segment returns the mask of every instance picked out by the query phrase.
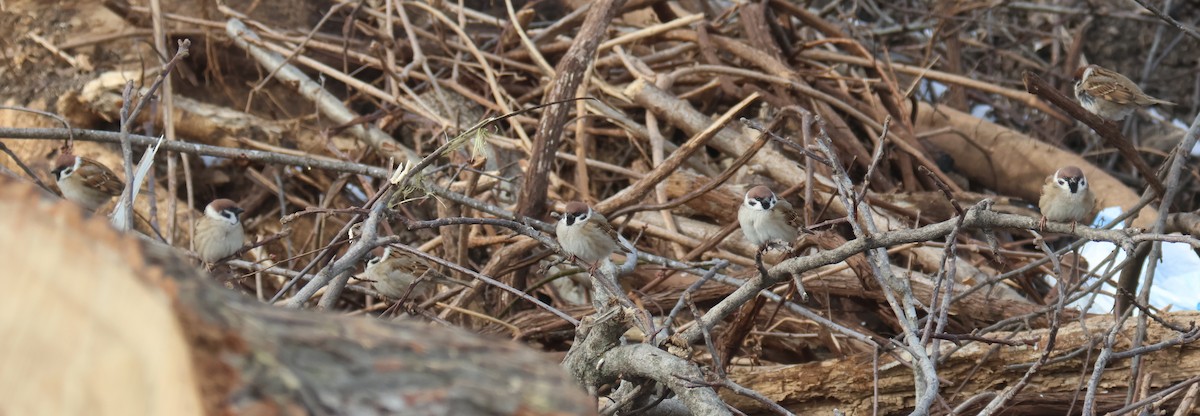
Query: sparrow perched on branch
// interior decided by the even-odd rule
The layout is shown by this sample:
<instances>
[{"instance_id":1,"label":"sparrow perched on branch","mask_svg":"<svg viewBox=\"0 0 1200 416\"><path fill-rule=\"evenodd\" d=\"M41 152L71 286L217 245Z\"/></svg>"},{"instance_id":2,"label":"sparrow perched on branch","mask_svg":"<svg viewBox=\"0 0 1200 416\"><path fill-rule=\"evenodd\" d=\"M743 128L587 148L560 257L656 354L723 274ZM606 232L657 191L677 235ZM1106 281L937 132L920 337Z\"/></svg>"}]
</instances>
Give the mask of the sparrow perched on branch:
<instances>
[{"instance_id":1,"label":"sparrow perched on branch","mask_svg":"<svg viewBox=\"0 0 1200 416\"><path fill-rule=\"evenodd\" d=\"M1039 229L1044 229L1047 220L1059 222L1071 221L1073 230L1078 221L1087 220L1091 214L1095 204L1095 198L1081 169L1074 166L1066 166L1059 169L1046 179L1039 202L1042 217L1039 222Z\"/></svg>"},{"instance_id":2,"label":"sparrow perched on branch","mask_svg":"<svg viewBox=\"0 0 1200 416\"><path fill-rule=\"evenodd\" d=\"M757 246L761 246L767 243L782 243L789 248L799 234L799 229L803 228L802 220L787 201L778 198L770 188L760 185L749 189L744 197L744 201L738 211L738 219L744 234L748 241Z\"/></svg>"},{"instance_id":3,"label":"sparrow perched on branch","mask_svg":"<svg viewBox=\"0 0 1200 416\"><path fill-rule=\"evenodd\" d=\"M239 216L245 211L233 201L228 199L217 199L208 204L205 210L205 215L197 221L195 228L195 249L205 263L213 263L237 253L243 246L244 240L244 232Z\"/></svg>"},{"instance_id":4,"label":"sparrow perched on branch","mask_svg":"<svg viewBox=\"0 0 1200 416\"><path fill-rule=\"evenodd\" d=\"M125 185L112 170L94 160L75 155L65 151L56 160L55 166L51 172L55 176L56 182L64 197L82 206L89 211L93 211L121 194Z\"/></svg>"},{"instance_id":5,"label":"sparrow perched on branch","mask_svg":"<svg viewBox=\"0 0 1200 416\"><path fill-rule=\"evenodd\" d=\"M1089 111L1101 117L1119 122L1138 108L1157 104L1164 105L1174 105L1174 103L1154 98L1143 92L1134 82L1117 72L1095 65L1088 65L1077 69L1074 74L1075 84L1074 88L1076 96L1082 106Z\"/></svg>"},{"instance_id":6,"label":"sparrow perched on branch","mask_svg":"<svg viewBox=\"0 0 1200 416\"><path fill-rule=\"evenodd\" d=\"M557 239L565 252L574 258L578 258L589 265L592 272L618 248L617 239L618 234L603 215L593 210L583 202L573 201L566 205L564 214L557 224L556 229Z\"/></svg>"},{"instance_id":7,"label":"sparrow perched on branch","mask_svg":"<svg viewBox=\"0 0 1200 416\"><path fill-rule=\"evenodd\" d=\"M397 300L401 299L411 285L419 278L424 277L412 290L410 298L426 299L435 294L437 284L469 286L468 284L447 277L429 265L425 260L405 251L386 247L381 256L369 258L362 278L373 281L373 288L382 295L388 298Z\"/></svg>"}]
</instances>

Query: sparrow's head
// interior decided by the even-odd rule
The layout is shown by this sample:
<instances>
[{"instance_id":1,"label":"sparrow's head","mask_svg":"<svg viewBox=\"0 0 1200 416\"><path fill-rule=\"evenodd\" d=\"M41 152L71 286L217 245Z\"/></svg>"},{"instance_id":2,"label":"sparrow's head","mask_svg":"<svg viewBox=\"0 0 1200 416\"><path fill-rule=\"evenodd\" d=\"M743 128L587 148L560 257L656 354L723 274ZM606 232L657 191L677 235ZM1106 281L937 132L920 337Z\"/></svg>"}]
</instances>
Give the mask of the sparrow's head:
<instances>
[{"instance_id":1,"label":"sparrow's head","mask_svg":"<svg viewBox=\"0 0 1200 416\"><path fill-rule=\"evenodd\" d=\"M1077 83L1081 82L1089 76L1093 70L1094 65L1085 65L1087 66L1082 66L1076 69L1073 74L1073 78Z\"/></svg>"},{"instance_id":2,"label":"sparrow's head","mask_svg":"<svg viewBox=\"0 0 1200 416\"><path fill-rule=\"evenodd\" d=\"M592 214L591 208L585 203L577 201L573 201L568 203L567 202L563 216L561 220L565 225L570 226L586 223Z\"/></svg>"},{"instance_id":3,"label":"sparrow's head","mask_svg":"<svg viewBox=\"0 0 1200 416\"><path fill-rule=\"evenodd\" d=\"M54 167L51 172L55 176L56 180L62 180L71 175L80 166L82 159L73 154L64 152L59 156L56 159Z\"/></svg>"},{"instance_id":4,"label":"sparrow's head","mask_svg":"<svg viewBox=\"0 0 1200 416\"><path fill-rule=\"evenodd\" d=\"M218 199L213 201L206 207L205 212L206 216L213 219L227 222L231 224L239 224L239 215L245 211L233 201L228 199Z\"/></svg>"},{"instance_id":5,"label":"sparrow's head","mask_svg":"<svg viewBox=\"0 0 1200 416\"><path fill-rule=\"evenodd\" d=\"M1091 94L1090 89L1085 87L1099 67L1095 65L1088 65L1077 68L1072 75L1075 81L1074 88L1078 99L1086 101L1084 106L1087 107L1087 103L1094 99Z\"/></svg>"},{"instance_id":6,"label":"sparrow's head","mask_svg":"<svg viewBox=\"0 0 1200 416\"><path fill-rule=\"evenodd\" d=\"M750 208L764 211L772 209L777 203L777 196L766 186L761 185L752 188L747 192L744 198L744 204Z\"/></svg>"},{"instance_id":7,"label":"sparrow's head","mask_svg":"<svg viewBox=\"0 0 1200 416\"><path fill-rule=\"evenodd\" d=\"M1058 169L1054 176L1055 185L1073 194L1081 193L1086 190L1088 186L1086 179L1082 170L1075 166L1068 166Z\"/></svg>"},{"instance_id":8,"label":"sparrow's head","mask_svg":"<svg viewBox=\"0 0 1200 416\"><path fill-rule=\"evenodd\" d=\"M368 269L388 259L392 253L392 248L387 246L381 248L377 248L365 257L365 262Z\"/></svg>"}]
</instances>

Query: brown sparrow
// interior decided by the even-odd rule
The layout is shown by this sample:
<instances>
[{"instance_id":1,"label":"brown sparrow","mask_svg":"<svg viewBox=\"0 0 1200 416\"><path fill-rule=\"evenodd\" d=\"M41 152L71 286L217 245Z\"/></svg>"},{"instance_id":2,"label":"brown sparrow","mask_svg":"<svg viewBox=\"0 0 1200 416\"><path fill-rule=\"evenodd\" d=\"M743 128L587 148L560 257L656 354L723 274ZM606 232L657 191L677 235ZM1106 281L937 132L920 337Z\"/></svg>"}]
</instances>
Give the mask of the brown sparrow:
<instances>
[{"instance_id":1,"label":"brown sparrow","mask_svg":"<svg viewBox=\"0 0 1200 416\"><path fill-rule=\"evenodd\" d=\"M1089 111L1101 117L1119 122L1138 108L1156 104L1167 105L1174 105L1174 103L1154 98L1146 94L1133 82L1124 76L1114 71L1095 65L1088 65L1077 69L1074 74L1075 84L1074 88L1076 96L1082 106Z\"/></svg>"},{"instance_id":2,"label":"brown sparrow","mask_svg":"<svg viewBox=\"0 0 1200 416\"><path fill-rule=\"evenodd\" d=\"M590 265L592 272L618 248L617 239L617 232L611 226L603 215L593 210L583 202L574 201L567 203L563 216L557 224L556 231L557 239L564 251L573 258L577 258Z\"/></svg>"},{"instance_id":3,"label":"brown sparrow","mask_svg":"<svg viewBox=\"0 0 1200 416\"><path fill-rule=\"evenodd\" d=\"M761 246L766 243L772 243L781 242L788 247L795 241L803 222L787 201L778 198L770 188L760 185L752 188L745 194L743 203L738 210L738 219L744 234L748 241L757 246Z\"/></svg>"},{"instance_id":4,"label":"brown sparrow","mask_svg":"<svg viewBox=\"0 0 1200 416\"><path fill-rule=\"evenodd\" d=\"M405 251L397 250L387 247L381 256L370 258L367 263L367 267L362 275L363 279L373 281L373 287L380 294L388 298L400 300L414 282L419 278L426 276L411 291L410 298L427 299L436 293L437 284L467 286L467 284L447 277L430 266L425 260Z\"/></svg>"},{"instance_id":5,"label":"brown sparrow","mask_svg":"<svg viewBox=\"0 0 1200 416\"><path fill-rule=\"evenodd\" d=\"M239 217L244 211L234 201L227 199L217 199L208 204L205 210L205 214L197 223L195 229L195 248L201 259L207 263L213 263L237 253L243 246L244 240L244 232Z\"/></svg>"},{"instance_id":6,"label":"brown sparrow","mask_svg":"<svg viewBox=\"0 0 1200 416\"><path fill-rule=\"evenodd\" d=\"M1059 222L1071 221L1073 228L1078 221L1087 220L1095 206L1095 198L1089 187L1083 172L1080 168L1073 166L1067 166L1061 168L1046 179L1039 202L1039 207L1042 213L1042 217L1039 222L1039 228L1043 228L1048 220Z\"/></svg>"},{"instance_id":7,"label":"brown sparrow","mask_svg":"<svg viewBox=\"0 0 1200 416\"><path fill-rule=\"evenodd\" d=\"M81 205L89 211L93 211L121 194L125 185L112 170L93 160L65 152L56 159L55 167L52 172L63 195L67 199Z\"/></svg>"}]
</instances>

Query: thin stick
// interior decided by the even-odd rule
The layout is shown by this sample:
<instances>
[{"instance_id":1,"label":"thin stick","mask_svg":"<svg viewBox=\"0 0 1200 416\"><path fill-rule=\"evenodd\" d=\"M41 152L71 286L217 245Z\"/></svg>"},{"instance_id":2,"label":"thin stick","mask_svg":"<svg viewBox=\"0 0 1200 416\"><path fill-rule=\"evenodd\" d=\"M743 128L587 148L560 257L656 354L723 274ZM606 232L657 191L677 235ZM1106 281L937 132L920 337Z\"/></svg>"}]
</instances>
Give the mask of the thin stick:
<instances>
[{"instance_id":1,"label":"thin stick","mask_svg":"<svg viewBox=\"0 0 1200 416\"><path fill-rule=\"evenodd\" d=\"M1132 0L1151 12L1162 20L1170 24L1194 39L1200 40L1200 34L1195 29L1188 27L1184 24L1174 19L1160 10L1148 4L1143 0Z\"/></svg>"},{"instance_id":2,"label":"thin stick","mask_svg":"<svg viewBox=\"0 0 1200 416\"><path fill-rule=\"evenodd\" d=\"M28 176L41 188L48 193L53 194L56 193L50 189L13 151L1 141L0 143L0 151L2 151L10 157L24 172Z\"/></svg>"}]
</instances>

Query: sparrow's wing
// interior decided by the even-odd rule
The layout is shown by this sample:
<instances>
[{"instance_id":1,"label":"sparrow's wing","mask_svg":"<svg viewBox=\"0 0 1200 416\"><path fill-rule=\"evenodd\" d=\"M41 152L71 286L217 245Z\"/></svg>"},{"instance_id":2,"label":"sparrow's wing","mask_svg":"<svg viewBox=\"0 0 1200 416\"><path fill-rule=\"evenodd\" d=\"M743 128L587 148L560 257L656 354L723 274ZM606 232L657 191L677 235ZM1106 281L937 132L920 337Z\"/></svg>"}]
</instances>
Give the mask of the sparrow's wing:
<instances>
[{"instance_id":1,"label":"sparrow's wing","mask_svg":"<svg viewBox=\"0 0 1200 416\"><path fill-rule=\"evenodd\" d=\"M427 272L431 269L427 263L422 259L418 258L410 253L393 251L393 258L391 262L395 268L413 276L420 276Z\"/></svg>"},{"instance_id":2,"label":"sparrow's wing","mask_svg":"<svg viewBox=\"0 0 1200 416\"><path fill-rule=\"evenodd\" d=\"M618 232L609 223L606 217L598 212L593 211L592 215L593 215L591 222L595 224L609 236L614 242L618 240Z\"/></svg>"},{"instance_id":3,"label":"sparrow's wing","mask_svg":"<svg viewBox=\"0 0 1200 416\"><path fill-rule=\"evenodd\" d=\"M403 271L415 277L420 277L427 274L430 281L440 284L447 285L456 284L470 287L468 283L449 278L431 265L424 259L407 252L402 252L392 255L399 256L395 261Z\"/></svg>"},{"instance_id":4,"label":"sparrow's wing","mask_svg":"<svg viewBox=\"0 0 1200 416\"><path fill-rule=\"evenodd\" d=\"M85 159L78 170L73 174L80 175L80 177L88 187L99 190L112 196L116 196L120 195L124 187L123 183L111 170L97 162Z\"/></svg>"},{"instance_id":5,"label":"sparrow's wing","mask_svg":"<svg viewBox=\"0 0 1200 416\"><path fill-rule=\"evenodd\" d=\"M789 225L797 229L806 234L810 234L813 232L808 229L801 212L793 208L791 204L785 200L779 199L776 206L773 209L778 211L784 215Z\"/></svg>"},{"instance_id":6,"label":"sparrow's wing","mask_svg":"<svg viewBox=\"0 0 1200 416\"><path fill-rule=\"evenodd\" d=\"M1095 205L1096 203L1095 194L1089 189L1085 192L1083 204L1086 207L1088 212L1085 217L1085 221L1092 221L1093 219L1092 215L1095 211Z\"/></svg>"},{"instance_id":7,"label":"sparrow's wing","mask_svg":"<svg viewBox=\"0 0 1200 416\"><path fill-rule=\"evenodd\" d=\"M1166 105L1175 105L1174 103L1149 96L1135 83L1119 73L1103 68L1099 68L1094 71L1093 78L1100 82L1089 82L1085 86L1089 93L1121 104L1133 104L1144 106L1153 104Z\"/></svg>"},{"instance_id":8,"label":"sparrow's wing","mask_svg":"<svg viewBox=\"0 0 1200 416\"><path fill-rule=\"evenodd\" d=\"M1091 95L1113 102L1121 104L1142 104L1140 98L1147 97L1134 83L1120 74L1103 68L1093 70L1093 74L1083 86L1086 91Z\"/></svg>"},{"instance_id":9,"label":"sparrow's wing","mask_svg":"<svg viewBox=\"0 0 1200 416\"><path fill-rule=\"evenodd\" d=\"M1060 191L1060 189L1054 182L1054 175L1050 175L1046 179L1042 188L1041 194L1039 198L1038 205L1040 210L1045 211L1054 197L1054 194Z\"/></svg>"}]
</instances>

